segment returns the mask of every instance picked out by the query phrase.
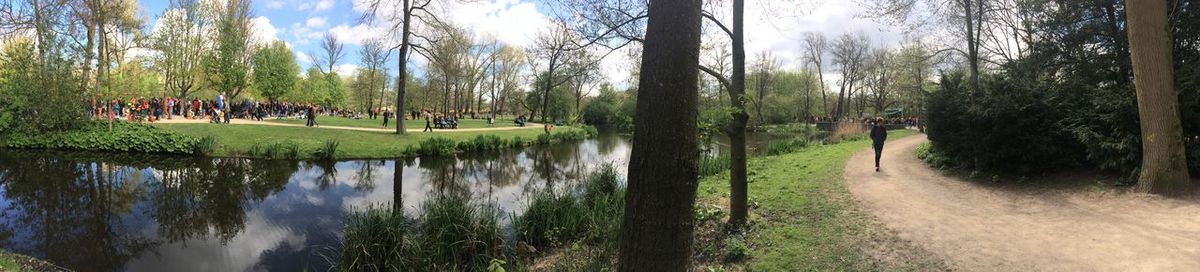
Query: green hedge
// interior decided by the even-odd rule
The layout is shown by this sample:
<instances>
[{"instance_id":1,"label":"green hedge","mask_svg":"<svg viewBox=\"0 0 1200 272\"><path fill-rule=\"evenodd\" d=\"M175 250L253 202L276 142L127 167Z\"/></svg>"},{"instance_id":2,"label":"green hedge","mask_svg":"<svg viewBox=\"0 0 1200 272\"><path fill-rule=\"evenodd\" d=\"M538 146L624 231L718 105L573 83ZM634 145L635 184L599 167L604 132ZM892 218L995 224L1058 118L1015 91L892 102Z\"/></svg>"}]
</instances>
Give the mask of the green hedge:
<instances>
[{"instance_id":1,"label":"green hedge","mask_svg":"<svg viewBox=\"0 0 1200 272\"><path fill-rule=\"evenodd\" d=\"M22 149L48 149L102 151L142 152L147 153L202 154L211 151L212 143L192 136L178 134L147 125L118 122L113 124L111 131L106 123L90 122L80 127L69 131L33 134L19 132L4 136L6 147Z\"/></svg>"}]
</instances>

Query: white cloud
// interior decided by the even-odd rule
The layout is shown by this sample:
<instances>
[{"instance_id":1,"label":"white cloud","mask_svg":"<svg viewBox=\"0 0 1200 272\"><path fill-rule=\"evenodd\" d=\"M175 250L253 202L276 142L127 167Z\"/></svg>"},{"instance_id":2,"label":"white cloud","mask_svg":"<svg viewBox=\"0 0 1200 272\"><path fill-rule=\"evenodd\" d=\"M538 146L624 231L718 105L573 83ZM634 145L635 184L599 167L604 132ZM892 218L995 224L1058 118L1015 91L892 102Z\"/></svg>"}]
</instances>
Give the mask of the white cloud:
<instances>
[{"instance_id":1,"label":"white cloud","mask_svg":"<svg viewBox=\"0 0 1200 272\"><path fill-rule=\"evenodd\" d=\"M358 65L352 64L339 64L335 66L334 65L334 69L337 74L342 77L352 77L356 75L358 70Z\"/></svg>"},{"instance_id":2,"label":"white cloud","mask_svg":"<svg viewBox=\"0 0 1200 272\"><path fill-rule=\"evenodd\" d=\"M305 22L305 26L307 27L314 28L318 28L323 27L326 25L327 21L326 17L316 16L318 17L312 17L306 20Z\"/></svg>"},{"instance_id":3,"label":"white cloud","mask_svg":"<svg viewBox=\"0 0 1200 272\"><path fill-rule=\"evenodd\" d=\"M313 63L313 58L309 55L306 53L302 51L294 51L297 57L297 60L303 63L309 64Z\"/></svg>"},{"instance_id":4,"label":"white cloud","mask_svg":"<svg viewBox=\"0 0 1200 272\"><path fill-rule=\"evenodd\" d=\"M329 32L340 41L347 44L360 45L365 41L370 39L383 38L387 36L387 30L382 27L363 24L358 24L353 26L349 26L345 24L341 24L330 29Z\"/></svg>"},{"instance_id":5,"label":"white cloud","mask_svg":"<svg viewBox=\"0 0 1200 272\"><path fill-rule=\"evenodd\" d=\"M252 43L261 45L262 44L266 44L277 40L278 29L273 26L268 18L262 16L251 19L252 31Z\"/></svg>"},{"instance_id":6,"label":"white cloud","mask_svg":"<svg viewBox=\"0 0 1200 272\"><path fill-rule=\"evenodd\" d=\"M550 21L546 16L539 12L535 3L518 0L498 0L481 3L473 2L452 7L451 17L454 22L459 24L474 32L478 36L490 35L505 43L517 46L526 46L532 44L538 33L544 30Z\"/></svg>"},{"instance_id":7,"label":"white cloud","mask_svg":"<svg viewBox=\"0 0 1200 272\"><path fill-rule=\"evenodd\" d=\"M333 7L334 3L334 0L320 0L312 6L314 6L314 11L320 11L327 10Z\"/></svg>"},{"instance_id":8,"label":"white cloud","mask_svg":"<svg viewBox=\"0 0 1200 272\"><path fill-rule=\"evenodd\" d=\"M278 9L284 7L285 4L283 0L269 0L268 2L267 0L265 6L270 9Z\"/></svg>"}]
</instances>

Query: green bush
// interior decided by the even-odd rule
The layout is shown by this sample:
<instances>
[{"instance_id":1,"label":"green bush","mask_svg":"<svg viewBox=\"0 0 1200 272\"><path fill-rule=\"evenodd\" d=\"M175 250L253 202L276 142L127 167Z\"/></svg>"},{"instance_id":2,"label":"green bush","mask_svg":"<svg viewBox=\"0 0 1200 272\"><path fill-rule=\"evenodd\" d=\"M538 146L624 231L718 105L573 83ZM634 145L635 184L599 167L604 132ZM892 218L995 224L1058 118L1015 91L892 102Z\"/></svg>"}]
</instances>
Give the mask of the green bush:
<instances>
[{"instance_id":1,"label":"green bush","mask_svg":"<svg viewBox=\"0 0 1200 272\"><path fill-rule=\"evenodd\" d=\"M213 136L209 135L210 136L205 136L199 139L194 148L193 154L206 156L212 154L216 147L216 141Z\"/></svg>"},{"instance_id":2,"label":"green bush","mask_svg":"<svg viewBox=\"0 0 1200 272\"><path fill-rule=\"evenodd\" d=\"M430 264L426 267L439 267L434 270L464 270L488 266L493 257L501 257L505 254L504 241L499 224L499 214L490 208L477 206L469 200L467 196L456 194L435 196L424 203L421 221L420 243L426 252L424 258Z\"/></svg>"},{"instance_id":3,"label":"green bush","mask_svg":"<svg viewBox=\"0 0 1200 272\"><path fill-rule=\"evenodd\" d=\"M1032 80L1017 78L1004 74L984 76L981 80L981 91L970 91L963 72L952 72L942 76L940 88L929 97L928 104L927 133L936 150L955 166L969 169L1022 175L1070 166L1084 161L1083 150L1078 142L1070 137L1058 123L1064 119L1062 112L1051 103L1052 98Z\"/></svg>"},{"instance_id":4,"label":"green bush","mask_svg":"<svg viewBox=\"0 0 1200 272\"><path fill-rule=\"evenodd\" d=\"M537 193L532 199L524 214L514 220L514 228L517 234L517 239L535 247L557 247L577 241L603 245L607 242L615 241L619 233L624 206L624 189L618 187L618 177L612 165L607 165L589 175L585 182L566 192L557 192L545 191Z\"/></svg>"},{"instance_id":5,"label":"green bush","mask_svg":"<svg viewBox=\"0 0 1200 272\"><path fill-rule=\"evenodd\" d=\"M716 157L705 156L699 161L698 168L701 177L705 177L718 174L729 170L731 166L730 156L727 153Z\"/></svg>"},{"instance_id":6,"label":"green bush","mask_svg":"<svg viewBox=\"0 0 1200 272\"><path fill-rule=\"evenodd\" d=\"M551 134L539 134L535 141L535 144L540 145L547 145L553 142Z\"/></svg>"},{"instance_id":7,"label":"green bush","mask_svg":"<svg viewBox=\"0 0 1200 272\"><path fill-rule=\"evenodd\" d=\"M201 140L191 136L183 135L160 129L147 125L115 122L109 131L107 123L93 122L88 122L78 128L60 132L29 133L21 132L15 132L6 136L6 144L9 148L28 149L44 149L133 152L156 153L192 154L202 150L198 146Z\"/></svg>"},{"instance_id":8,"label":"green bush","mask_svg":"<svg viewBox=\"0 0 1200 272\"><path fill-rule=\"evenodd\" d=\"M489 134L482 134L484 135L479 135L470 140L457 143L457 150L466 152L483 151L498 150L509 146L509 144L503 139L498 136Z\"/></svg>"},{"instance_id":9,"label":"green bush","mask_svg":"<svg viewBox=\"0 0 1200 272\"><path fill-rule=\"evenodd\" d=\"M809 146L811 142L806 138L795 138L787 140L779 141L774 141L768 142L767 151L768 155L772 156L790 153L794 152Z\"/></svg>"},{"instance_id":10,"label":"green bush","mask_svg":"<svg viewBox=\"0 0 1200 272\"><path fill-rule=\"evenodd\" d=\"M743 260L748 256L749 248L743 237L736 235L732 235L725 238L725 244L723 252L725 262L737 262Z\"/></svg>"},{"instance_id":11,"label":"green bush","mask_svg":"<svg viewBox=\"0 0 1200 272\"><path fill-rule=\"evenodd\" d=\"M281 159L295 159L299 158L300 152L300 148L298 144L288 141L281 141L279 142L274 142L266 144L256 144L251 147L248 155L255 156L270 160Z\"/></svg>"},{"instance_id":12,"label":"green bush","mask_svg":"<svg viewBox=\"0 0 1200 272\"><path fill-rule=\"evenodd\" d=\"M370 206L363 210L353 212L347 216L340 261L339 265L342 271L402 271L422 268L418 265L422 262L421 249L414 239L409 238L416 226L415 220L407 217L403 213L384 206Z\"/></svg>"},{"instance_id":13,"label":"green bush","mask_svg":"<svg viewBox=\"0 0 1200 272\"><path fill-rule=\"evenodd\" d=\"M455 141L446 138L436 137L426 139L420 142L416 151L418 155L425 156L446 156L454 154L456 146Z\"/></svg>"},{"instance_id":14,"label":"green bush","mask_svg":"<svg viewBox=\"0 0 1200 272\"><path fill-rule=\"evenodd\" d=\"M478 206L465 196L454 194L434 196L422 204L422 216L412 219L391 207L372 207L349 214L345 231L340 267L341 271L479 271L491 265L494 260L508 260L502 232L499 225L499 213L490 208Z\"/></svg>"},{"instance_id":15,"label":"green bush","mask_svg":"<svg viewBox=\"0 0 1200 272\"><path fill-rule=\"evenodd\" d=\"M314 157L320 160L332 160L336 158L337 149L340 144L338 140L325 140L320 147L313 153Z\"/></svg>"}]
</instances>

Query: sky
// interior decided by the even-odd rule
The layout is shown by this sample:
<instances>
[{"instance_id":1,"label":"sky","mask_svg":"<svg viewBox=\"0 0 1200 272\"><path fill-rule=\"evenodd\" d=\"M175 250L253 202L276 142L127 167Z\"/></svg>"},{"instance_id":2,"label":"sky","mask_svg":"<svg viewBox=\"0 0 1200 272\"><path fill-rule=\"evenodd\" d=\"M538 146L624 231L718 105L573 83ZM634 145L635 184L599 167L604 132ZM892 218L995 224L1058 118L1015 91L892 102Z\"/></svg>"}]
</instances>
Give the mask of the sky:
<instances>
[{"instance_id":1,"label":"sky","mask_svg":"<svg viewBox=\"0 0 1200 272\"><path fill-rule=\"evenodd\" d=\"M761 52L771 51L786 68L798 69L802 66L799 57L802 46L801 37L807 32L824 33L831 40L844 33L861 33L870 37L873 46L895 46L905 37L899 28L881 24L864 16L865 9L854 1L836 0L748 0L746 7L746 46L748 59ZM312 65L311 55L320 53L319 40L327 33L331 33L345 44L346 55L336 69L341 75L350 75L360 64L358 50L364 40L387 35L383 28L359 21L364 9L363 0L257 0L252 2L254 39L260 42L278 40L286 42L296 54L298 62L304 69ZM550 20L548 6L538 1L520 0L477 0L451 4L438 11L451 21L468 29L478 36L490 35L505 43L520 47L530 45L539 32L546 30ZM620 86L629 81L630 67L635 63L624 54L611 54L602 63L603 73L608 81ZM141 0L142 12L152 27L167 8L167 0ZM425 61L417 56L409 64L419 77ZM836 73L827 66L826 73L828 81L836 81ZM388 66L393 75L396 69L393 57ZM725 7L718 15L731 9Z\"/></svg>"}]
</instances>

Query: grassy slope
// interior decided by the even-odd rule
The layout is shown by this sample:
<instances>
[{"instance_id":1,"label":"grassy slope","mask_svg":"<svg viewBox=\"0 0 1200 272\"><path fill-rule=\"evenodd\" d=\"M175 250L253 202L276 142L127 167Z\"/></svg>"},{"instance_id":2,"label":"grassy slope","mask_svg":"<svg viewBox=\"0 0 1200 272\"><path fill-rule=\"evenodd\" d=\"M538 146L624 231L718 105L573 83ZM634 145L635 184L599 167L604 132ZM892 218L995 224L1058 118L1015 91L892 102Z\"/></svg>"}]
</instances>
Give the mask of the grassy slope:
<instances>
[{"instance_id":1,"label":"grassy slope","mask_svg":"<svg viewBox=\"0 0 1200 272\"><path fill-rule=\"evenodd\" d=\"M491 134L506 138L521 137L528 142L544 132L540 129L443 133L411 133L401 136L385 132L374 132L298 127L247 125L179 124L161 124L155 126L168 130L197 137L214 136L218 145L213 155L220 156L230 156L243 154L256 144L265 144L274 142L289 141L297 143L300 147L302 156L311 156L312 152L326 140L335 139L340 141L337 158L342 159L390 158L398 157L403 149L410 145L415 146L423 140L437 136L458 141L467 140L483 134ZM564 127L557 130L573 129Z\"/></svg>"},{"instance_id":2,"label":"grassy slope","mask_svg":"<svg viewBox=\"0 0 1200 272\"><path fill-rule=\"evenodd\" d=\"M887 242L883 245L871 245L871 240L897 240L882 233L867 216L859 212L843 181L843 170L850 156L869 147L869 141L863 140L830 145L806 148L798 152L777 156L751 158L749 165L749 189L752 208L756 202L758 207L752 210L753 231L748 239L751 249L750 258L745 264L747 269L760 271L865 270L921 270L936 269L939 264L934 261L901 258L882 264L867 248L883 246L888 251L906 251L901 242ZM698 195L699 203L723 203L728 194L728 173L703 178ZM895 139L914 134L910 131L894 131L890 138Z\"/></svg>"},{"instance_id":3,"label":"grassy slope","mask_svg":"<svg viewBox=\"0 0 1200 272\"><path fill-rule=\"evenodd\" d=\"M319 124L325 126L359 127L364 128L382 128L382 118L373 120L369 119L353 119L340 117L322 116L317 119ZM488 127L485 119L461 119L459 122L459 128L483 128ZM264 118L264 121L270 122L303 125L307 122L303 119L288 119L278 120L274 118ZM425 121L423 120L407 120L405 124L406 129L420 129L425 127ZM499 119L495 121L494 127L510 127L514 126L511 119ZM388 128L395 128L395 120L390 120Z\"/></svg>"}]
</instances>

